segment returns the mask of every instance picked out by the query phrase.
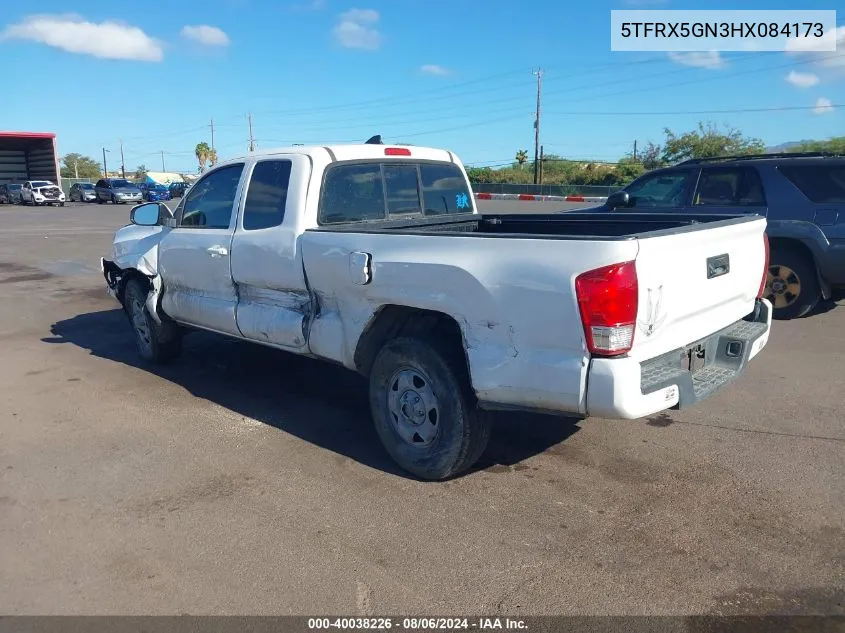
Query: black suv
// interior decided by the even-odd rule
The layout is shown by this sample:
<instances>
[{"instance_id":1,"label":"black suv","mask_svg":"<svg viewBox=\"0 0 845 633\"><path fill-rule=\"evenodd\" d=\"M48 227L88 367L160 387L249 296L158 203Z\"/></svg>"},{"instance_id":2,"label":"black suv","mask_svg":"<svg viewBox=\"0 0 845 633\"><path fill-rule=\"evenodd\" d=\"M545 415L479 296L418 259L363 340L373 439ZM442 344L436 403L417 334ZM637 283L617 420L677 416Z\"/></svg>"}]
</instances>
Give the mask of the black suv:
<instances>
[{"instance_id":1,"label":"black suv","mask_svg":"<svg viewBox=\"0 0 845 633\"><path fill-rule=\"evenodd\" d=\"M711 214L758 214L767 217L770 248L769 273L765 293L774 306L774 318L785 319L800 317L811 311L822 297L830 298L832 288L845 286L845 156L820 153L787 153L688 160L671 167L651 171L633 181L622 190L611 194L603 205L588 212L622 212L629 210L653 212Z\"/></svg>"}]
</instances>

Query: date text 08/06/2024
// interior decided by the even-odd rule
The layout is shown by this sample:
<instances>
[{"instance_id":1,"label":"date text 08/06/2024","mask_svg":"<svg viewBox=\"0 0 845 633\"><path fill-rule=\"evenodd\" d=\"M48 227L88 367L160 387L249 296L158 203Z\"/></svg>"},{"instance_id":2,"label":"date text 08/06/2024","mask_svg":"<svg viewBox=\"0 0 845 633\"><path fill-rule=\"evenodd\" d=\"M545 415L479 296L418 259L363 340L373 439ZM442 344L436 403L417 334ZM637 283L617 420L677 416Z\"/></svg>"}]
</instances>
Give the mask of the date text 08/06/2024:
<instances>
[{"instance_id":1,"label":"date text 08/06/2024","mask_svg":"<svg viewBox=\"0 0 845 633\"><path fill-rule=\"evenodd\" d=\"M308 630L329 630L333 629L346 630L405 630L409 631L432 630L477 630L481 631L494 630L527 630L528 627L524 620L518 619L491 617L474 618L458 617L453 618L433 617L406 617L401 619L386 617L351 617L347 618L308 618Z\"/></svg>"}]
</instances>

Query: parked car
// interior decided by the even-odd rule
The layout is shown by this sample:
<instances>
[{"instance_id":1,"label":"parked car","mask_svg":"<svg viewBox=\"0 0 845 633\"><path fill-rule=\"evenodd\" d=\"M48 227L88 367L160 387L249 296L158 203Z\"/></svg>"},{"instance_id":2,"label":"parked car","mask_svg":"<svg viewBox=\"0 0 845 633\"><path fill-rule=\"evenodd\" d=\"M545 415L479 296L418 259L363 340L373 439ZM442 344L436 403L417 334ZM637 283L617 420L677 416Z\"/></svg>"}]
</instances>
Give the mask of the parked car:
<instances>
[{"instance_id":1,"label":"parked car","mask_svg":"<svg viewBox=\"0 0 845 633\"><path fill-rule=\"evenodd\" d=\"M172 198L182 198L190 187L190 184L185 182L174 182L169 185L169 188Z\"/></svg>"},{"instance_id":2,"label":"parked car","mask_svg":"<svg viewBox=\"0 0 845 633\"><path fill-rule=\"evenodd\" d=\"M15 203L17 199L17 195L13 193L9 187L16 186L18 192L20 189L20 185L16 185L0 184L0 204L11 204Z\"/></svg>"},{"instance_id":3,"label":"parked car","mask_svg":"<svg viewBox=\"0 0 845 633\"><path fill-rule=\"evenodd\" d=\"M45 180L34 180L24 182L21 188L21 204L30 204L34 206L55 204L61 206L65 206L65 195L62 191L55 183Z\"/></svg>"},{"instance_id":4,"label":"parked car","mask_svg":"<svg viewBox=\"0 0 845 633\"><path fill-rule=\"evenodd\" d=\"M88 202L96 200L96 194L94 185L90 183L75 183L70 187L69 196L70 201L84 202Z\"/></svg>"},{"instance_id":5,"label":"parked car","mask_svg":"<svg viewBox=\"0 0 845 633\"><path fill-rule=\"evenodd\" d=\"M765 295L773 304L775 319L789 319L804 316L812 310L822 298L829 299L834 288L845 286L845 157L821 153L786 153L729 157L686 161L672 167L651 171L635 180L620 191L611 194L603 205L586 211L625 213L644 211L661 213L758 214L767 217L771 251Z\"/></svg>"},{"instance_id":6,"label":"parked car","mask_svg":"<svg viewBox=\"0 0 845 633\"><path fill-rule=\"evenodd\" d=\"M157 184L144 183L140 185L143 200L150 201L162 201L171 200L172 198L169 188L165 185Z\"/></svg>"},{"instance_id":7,"label":"parked car","mask_svg":"<svg viewBox=\"0 0 845 633\"><path fill-rule=\"evenodd\" d=\"M772 304L761 298L766 278L766 219L758 216L632 214L620 222L587 214L537 215L478 215L464 167L453 153L444 150L364 144L257 152L216 166L198 180L172 213L162 202L145 203L132 209L129 226L117 230L110 255L100 261L108 290L125 307L142 359L164 363L181 353L182 333L193 327L337 363L369 377L369 400L376 429L388 453L401 467L424 479L442 479L470 468L483 452L490 433L484 409L542 410L563 415L638 418L698 402L737 377L768 342Z\"/></svg>"},{"instance_id":8,"label":"parked car","mask_svg":"<svg viewBox=\"0 0 845 633\"><path fill-rule=\"evenodd\" d=\"M115 178L106 178L98 181L95 186L95 191L96 201L100 204L111 202L114 204L123 204L127 202L139 203L142 202L142 194L139 187L125 179Z\"/></svg>"},{"instance_id":9,"label":"parked car","mask_svg":"<svg viewBox=\"0 0 845 633\"><path fill-rule=\"evenodd\" d=\"M21 193L22 185L18 183L9 183L3 186L6 188L6 202L10 204L23 204L22 199Z\"/></svg>"}]
</instances>

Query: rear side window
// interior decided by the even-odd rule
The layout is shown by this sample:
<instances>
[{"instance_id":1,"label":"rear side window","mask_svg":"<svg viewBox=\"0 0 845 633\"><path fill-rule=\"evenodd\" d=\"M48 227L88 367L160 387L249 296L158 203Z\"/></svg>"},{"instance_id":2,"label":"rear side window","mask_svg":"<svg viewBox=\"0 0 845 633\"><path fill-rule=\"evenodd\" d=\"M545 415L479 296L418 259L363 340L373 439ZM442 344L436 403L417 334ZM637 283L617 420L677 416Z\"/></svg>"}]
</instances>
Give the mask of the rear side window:
<instances>
[{"instance_id":1,"label":"rear side window","mask_svg":"<svg viewBox=\"0 0 845 633\"><path fill-rule=\"evenodd\" d=\"M777 169L785 176L808 198L815 203L845 203L845 165L813 165L797 166L793 165L781 166Z\"/></svg>"},{"instance_id":2,"label":"rear side window","mask_svg":"<svg viewBox=\"0 0 845 633\"><path fill-rule=\"evenodd\" d=\"M694 205L699 206L765 206L765 199L761 180L756 170L752 168L742 167L738 168L725 168L703 169L694 200Z\"/></svg>"},{"instance_id":3,"label":"rear side window","mask_svg":"<svg viewBox=\"0 0 845 633\"><path fill-rule=\"evenodd\" d=\"M452 164L420 164L420 174L423 191L424 206L426 215L432 215L458 213L471 213L473 209L473 198L463 175L459 168Z\"/></svg>"},{"instance_id":4,"label":"rear side window","mask_svg":"<svg viewBox=\"0 0 845 633\"><path fill-rule=\"evenodd\" d=\"M253 230L269 228L281 225L284 216L292 164L289 160L268 160L257 163L253 170L244 208L243 223L244 230Z\"/></svg>"}]
</instances>

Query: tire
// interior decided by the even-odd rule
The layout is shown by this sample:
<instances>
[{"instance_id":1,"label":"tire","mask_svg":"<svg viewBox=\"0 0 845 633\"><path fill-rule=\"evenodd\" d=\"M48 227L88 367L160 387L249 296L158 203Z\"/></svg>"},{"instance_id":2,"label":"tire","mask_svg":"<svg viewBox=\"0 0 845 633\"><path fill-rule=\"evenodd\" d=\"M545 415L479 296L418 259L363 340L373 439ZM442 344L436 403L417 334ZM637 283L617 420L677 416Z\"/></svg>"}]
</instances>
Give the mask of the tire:
<instances>
[{"instance_id":1,"label":"tire","mask_svg":"<svg viewBox=\"0 0 845 633\"><path fill-rule=\"evenodd\" d=\"M783 320L798 318L806 315L817 305L821 298L821 291L815 266L813 260L800 250L786 246L774 248L770 256L765 296L773 305L773 318Z\"/></svg>"},{"instance_id":2,"label":"tire","mask_svg":"<svg viewBox=\"0 0 845 633\"><path fill-rule=\"evenodd\" d=\"M59 205L60 207L64 207L65 206L65 202L60 202Z\"/></svg>"},{"instance_id":3,"label":"tire","mask_svg":"<svg viewBox=\"0 0 845 633\"><path fill-rule=\"evenodd\" d=\"M378 353L371 369L369 390L371 410L376 430L387 452L401 468L424 480L442 480L461 473L472 467L485 450L490 436L490 429L485 413L478 408L470 387L461 348L454 349L432 336L423 338L400 337L388 341Z\"/></svg>"},{"instance_id":4,"label":"tire","mask_svg":"<svg viewBox=\"0 0 845 633\"><path fill-rule=\"evenodd\" d=\"M113 194L111 197L111 201L113 205L116 205L117 203L116 197Z\"/></svg>"},{"instance_id":5,"label":"tire","mask_svg":"<svg viewBox=\"0 0 845 633\"><path fill-rule=\"evenodd\" d=\"M97 194L96 201L99 204L103 204L104 202L100 196L101 195Z\"/></svg>"},{"instance_id":6,"label":"tire","mask_svg":"<svg viewBox=\"0 0 845 633\"><path fill-rule=\"evenodd\" d=\"M163 364L173 360L181 354L182 348L182 335L177 325L171 322L164 322L160 325L155 322L146 307L146 300L148 292L147 285L139 279L135 278L128 281L124 290L124 309L135 334L136 343L139 353L143 359L154 363Z\"/></svg>"}]
</instances>

